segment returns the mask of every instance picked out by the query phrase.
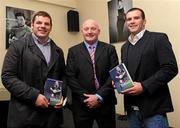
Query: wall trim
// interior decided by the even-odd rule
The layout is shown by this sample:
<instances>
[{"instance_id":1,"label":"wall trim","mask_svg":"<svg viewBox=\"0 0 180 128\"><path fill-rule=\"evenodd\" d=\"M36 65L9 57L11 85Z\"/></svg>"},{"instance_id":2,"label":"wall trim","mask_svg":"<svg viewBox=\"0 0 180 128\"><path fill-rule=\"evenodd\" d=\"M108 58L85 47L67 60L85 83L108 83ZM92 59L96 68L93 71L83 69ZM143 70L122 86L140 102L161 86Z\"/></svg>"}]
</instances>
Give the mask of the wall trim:
<instances>
[{"instance_id":1,"label":"wall trim","mask_svg":"<svg viewBox=\"0 0 180 128\"><path fill-rule=\"evenodd\" d=\"M45 2L46 3L53 4L59 6L69 7L74 9L77 8L75 0L34 0L36 1Z\"/></svg>"}]
</instances>

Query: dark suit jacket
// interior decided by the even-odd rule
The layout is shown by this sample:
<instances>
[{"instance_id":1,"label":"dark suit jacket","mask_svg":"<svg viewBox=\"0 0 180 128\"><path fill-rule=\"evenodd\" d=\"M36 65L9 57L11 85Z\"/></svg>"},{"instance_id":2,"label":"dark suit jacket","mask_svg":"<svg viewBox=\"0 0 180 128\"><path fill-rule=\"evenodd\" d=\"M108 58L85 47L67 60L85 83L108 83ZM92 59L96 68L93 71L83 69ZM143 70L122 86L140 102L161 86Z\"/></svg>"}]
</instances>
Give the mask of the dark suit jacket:
<instances>
[{"instance_id":1,"label":"dark suit jacket","mask_svg":"<svg viewBox=\"0 0 180 128\"><path fill-rule=\"evenodd\" d=\"M43 123L51 116L56 119L58 117L58 122L62 119L61 115L61 111L59 109L55 111L53 108L43 109L38 108L35 106L35 102L39 93L43 94L44 88L44 84L47 77L62 80L65 72L65 64L64 60L63 51L58 47L57 47L53 41L50 42L51 48L51 59L48 67L44 57L42 53L33 41L32 36L30 35L25 38L16 42L11 44L9 48L5 57L2 72L2 81L4 85L9 91L11 93L11 97L9 105L8 122L8 127L15 127L19 128L26 124L39 124ZM52 116L55 113L60 116ZM54 124L58 123L54 120Z\"/></svg>"},{"instance_id":2,"label":"dark suit jacket","mask_svg":"<svg viewBox=\"0 0 180 128\"><path fill-rule=\"evenodd\" d=\"M82 95L85 93L92 94L98 94L102 97L104 101L102 102L105 104L111 103L112 104L116 104L116 100L114 90L111 83L111 79L108 71L118 64L118 58L114 46L98 41L97 47L95 53L95 61L96 75L100 85L100 87L97 91L95 88L92 84L93 76L93 67L88 50L83 42L69 49L67 61L67 72L68 84L70 87L72 91L72 98L77 100L81 103L84 104L83 100L86 98Z\"/></svg>"},{"instance_id":3,"label":"dark suit jacket","mask_svg":"<svg viewBox=\"0 0 180 128\"><path fill-rule=\"evenodd\" d=\"M141 82L145 90L146 91L142 94L138 96L126 96L125 94L125 109L128 110L132 104L133 100L136 100L137 103L140 109L140 110L145 117L150 116L155 114L159 114L173 111L173 107L170 95L169 89L167 83L174 78L178 71L177 64L171 45L166 34L162 33L158 33L146 31L145 32L143 36L139 41L142 45L137 54L138 55L138 59L136 61L133 66L135 73L133 74L129 74L133 77L133 81ZM131 43L127 41L122 47L121 52L122 57L121 55L122 62L124 62L127 67L128 63L127 59L128 53L128 49Z\"/></svg>"}]
</instances>

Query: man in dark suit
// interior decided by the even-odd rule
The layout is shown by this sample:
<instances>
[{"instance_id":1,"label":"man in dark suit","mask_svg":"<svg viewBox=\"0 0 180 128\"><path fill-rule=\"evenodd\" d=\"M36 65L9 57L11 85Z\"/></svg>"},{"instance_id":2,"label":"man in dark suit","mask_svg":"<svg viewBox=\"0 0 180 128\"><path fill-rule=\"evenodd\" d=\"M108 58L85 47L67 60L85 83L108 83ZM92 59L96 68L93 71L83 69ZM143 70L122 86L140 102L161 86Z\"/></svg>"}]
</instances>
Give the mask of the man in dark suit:
<instances>
[{"instance_id":1,"label":"man in dark suit","mask_svg":"<svg viewBox=\"0 0 180 128\"><path fill-rule=\"evenodd\" d=\"M118 59L117 54L115 50L115 47L109 44L99 41L98 38L100 31L99 27L96 21L91 19L87 19L83 24L81 30L82 34L84 38L84 41L77 45L69 49L67 61L67 80L68 84L67 85L71 88L72 92L72 109L75 126L77 128L91 128L95 119L100 128L115 128L115 108L116 100L115 93L113 87L111 83L111 79L109 74L109 70L116 66L118 63ZM95 55L91 53L91 48L88 47L94 47ZM94 57L92 60L92 56Z\"/></svg>"},{"instance_id":2,"label":"man in dark suit","mask_svg":"<svg viewBox=\"0 0 180 128\"><path fill-rule=\"evenodd\" d=\"M65 64L64 57L62 49L57 46L52 39L49 38L49 34L52 28L52 21L50 15L47 12L41 11L35 13L31 25L32 30L32 34L26 37L16 41L11 44L9 48L5 57L1 76L2 78L2 82L7 90L11 93L11 98L9 103L8 122L7 121L8 128L59 128L59 126L62 121L62 105L63 99L58 103L54 106L49 106L48 99L44 95L44 85L47 78L50 78L58 80L64 80L65 70ZM63 91L63 97L65 94Z\"/></svg>"},{"instance_id":3,"label":"man in dark suit","mask_svg":"<svg viewBox=\"0 0 180 128\"><path fill-rule=\"evenodd\" d=\"M123 92L124 94L125 110L127 111L128 119L128 127L131 128L168 128L168 122L166 112L173 112L173 107L169 90L168 86L168 82L172 80L176 75L178 71L177 63L170 43L166 34L162 33L152 32L145 30L145 25L146 21L144 11L139 8L131 8L126 14L126 20L127 26L131 34L128 39L128 40L122 47L121 52L121 56L122 62L126 65L129 72L134 82L134 87L131 88Z\"/></svg>"}]
</instances>

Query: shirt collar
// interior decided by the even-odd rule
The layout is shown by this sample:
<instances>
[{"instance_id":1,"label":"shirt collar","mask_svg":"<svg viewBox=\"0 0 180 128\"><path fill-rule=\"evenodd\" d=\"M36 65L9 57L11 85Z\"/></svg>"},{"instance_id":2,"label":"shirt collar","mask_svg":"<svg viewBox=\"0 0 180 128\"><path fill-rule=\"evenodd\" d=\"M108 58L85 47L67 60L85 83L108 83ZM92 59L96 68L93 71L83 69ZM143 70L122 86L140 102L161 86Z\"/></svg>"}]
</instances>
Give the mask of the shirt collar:
<instances>
[{"instance_id":1,"label":"shirt collar","mask_svg":"<svg viewBox=\"0 0 180 128\"><path fill-rule=\"evenodd\" d=\"M143 29L143 30L139 32L139 33L135 35L133 39L132 40L131 34L128 38L129 42L133 45L135 45L143 36L145 32L145 29Z\"/></svg>"},{"instance_id":2,"label":"shirt collar","mask_svg":"<svg viewBox=\"0 0 180 128\"><path fill-rule=\"evenodd\" d=\"M49 37L47 41L45 42L47 43L42 43L34 33L32 33L32 36L36 44L37 43L41 45L49 45L51 40Z\"/></svg>"},{"instance_id":3,"label":"shirt collar","mask_svg":"<svg viewBox=\"0 0 180 128\"><path fill-rule=\"evenodd\" d=\"M89 49L90 46L93 46L96 50L97 44L97 42L96 42L91 45L89 45L85 40L84 42L86 47Z\"/></svg>"}]
</instances>

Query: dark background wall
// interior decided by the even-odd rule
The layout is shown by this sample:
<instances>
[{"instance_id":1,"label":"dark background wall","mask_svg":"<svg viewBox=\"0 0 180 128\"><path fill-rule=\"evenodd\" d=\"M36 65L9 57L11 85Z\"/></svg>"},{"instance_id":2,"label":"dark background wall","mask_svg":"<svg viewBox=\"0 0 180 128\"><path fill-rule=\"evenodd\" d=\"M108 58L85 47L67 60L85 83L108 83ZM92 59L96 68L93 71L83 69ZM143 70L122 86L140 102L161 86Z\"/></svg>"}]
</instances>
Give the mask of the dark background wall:
<instances>
[{"instance_id":1,"label":"dark background wall","mask_svg":"<svg viewBox=\"0 0 180 128\"><path fill-rule=\"evenodd\" d=\"M7 126L7 119L8 107L8 103L10 102L6 101L0 101L0 128L6 128Z\"/></svg>"}]
</instances>

